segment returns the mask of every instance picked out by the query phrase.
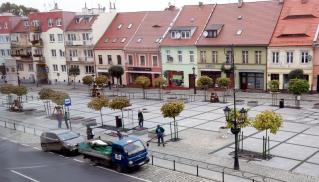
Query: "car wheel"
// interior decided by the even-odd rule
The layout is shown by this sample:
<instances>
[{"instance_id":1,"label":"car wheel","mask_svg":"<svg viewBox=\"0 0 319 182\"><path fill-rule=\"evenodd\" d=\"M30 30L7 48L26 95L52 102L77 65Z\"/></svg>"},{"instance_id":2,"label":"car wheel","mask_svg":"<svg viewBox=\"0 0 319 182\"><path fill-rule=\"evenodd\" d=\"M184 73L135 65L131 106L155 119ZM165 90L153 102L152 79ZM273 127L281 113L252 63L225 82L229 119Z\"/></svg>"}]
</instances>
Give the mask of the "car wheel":
<instances>
[{"instance_id":1,"label":"car wheel","mask_svg":"<svg viewBox=\"0 0 319 182\"><path fill-rule=\"evenodd\" d=\"M123 169L121 165L116 165L116 166L115 170L120 173L124 172L123 171Z\"/></svg>"},{"instance_id":2,"label":"car wheel","mask_svg":"<svg viewBox=\"0 0 319 182\"><path fill-rule=\"evenodd\" d=\"M47 146L46 148L45 146L42 142L41 144L41 148L43 152L48 152Z\"/></svg>"}]
</instances>

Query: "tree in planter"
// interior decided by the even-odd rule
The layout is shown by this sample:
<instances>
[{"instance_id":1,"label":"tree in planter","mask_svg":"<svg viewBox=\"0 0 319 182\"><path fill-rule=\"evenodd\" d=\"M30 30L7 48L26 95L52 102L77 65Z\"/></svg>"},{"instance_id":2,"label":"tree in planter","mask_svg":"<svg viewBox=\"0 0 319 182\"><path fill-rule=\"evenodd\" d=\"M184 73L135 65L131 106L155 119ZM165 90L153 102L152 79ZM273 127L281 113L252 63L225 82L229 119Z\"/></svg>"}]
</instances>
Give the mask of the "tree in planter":
<instances>
[{"instance_id":1,"label":"tree in planter","mask_svg":"<svg viewBox=\"0 0 319 182\"><path fill-rule=\"evenodd\" d=\"M90 93L90 88L94 81L94 80L93 76L89 75L85 76L82 78L82 83L88 86L88 89Z\"/></svg>"},{"instance_id":2,"label":"tree in planter","mask_svg":"<svg viewBox=\"0 0 319 182\"><path fill-rule=\"evenodd\" d=\"M112 76L112 80L115 78L113 77L117 78L117 84L119 81L120 78L120 84L122 84L122 82L121 78L124 73L124 70L122 66L114 65L115 66L111 66L108 71L109 71L110 76Z\"/></svg>"},{"instance_id":3,"label":"tree in planter","mask_svg":"<svg viewBox=\"0 0 319 182\"><path fill-rule=\"evenodd\" d=\"M145 90L145 88L150 86L150 79L148 77L142 76L138 76L134 82L135 84L142 87L143 91L143 99L147 98L146 97Z\"/></svg>"},{"instance_id":4,"label":"tree in planter","mask_svg":"<svg viewBox=\"0 0 319 182\"><path fill-rule=\"evenodd\" d=\"M272 104L274 107L277 103L277 97L279 90L279 81L277 80L272 80L268 82L268 86L271 94L272 96Z\"/></svg>"},{"instance_id":5,"label":"tree in planter","mask_svg":"<svg viewBox=\"0 0 319 182\"><path fill-rule=\"evenodd\" d=\"M235 115L236 117L236 121L239 121L240 119L240 110L236 109L236 116L234 110L232 109L230 109L230 116L229 121L225 121L227 122L226 125L227 128L233 128L234 126L233 120L234 121L235 119ZM244 128L251 125L251 122L248 116L249 115L245 115L245 119L244 117L243 122L239 122L237 125L238 128Z\"/></svg>"},{"instance_id":6,"label":"tree in planter","mask_svg":"<svg viewBox=\"0 0 319 182\"><path fill-rule=\"evenodd\" d=\"M75 78L79 75L80 75L80 71L79 67L73 66L75 67L71 67L68 72L70 77L71 75L73 78L74 87L73 87L75 90L75 82L76 82Z\"/></svg>"},{"instance_id":7,"label":"tree in planter","mask_svg":"<svg viewBox=\"0 0 319 182\"><path fill-rule=\"evenodd\" d=\"M16 107L20 112L23 108L22 103L22 96L27 94L27 88L24 86L15 86L13 91L12 93L18 96L18 98L12 107L12 108Z\"/></svg>"},{"instance_id":8,"label":"tree in planter","mask_svg":"<svg viewBox=\"0 0 319 182\"><path fill-rule=\"evenodd\" d=\"M109 101L107 97L101 96L103 97L98 97L92 98L92 99L88 104L88 106L89 108L100 112L101 122L102 122L102 126L104 125L103 121L102 110L103 107L108 107Z\"/></svg>"},{"instance_id":9,"label":"tree in planter","mask_svg":"<svg viewBox=\"0 0 319 182\"><path fill-rule=\"evenodd\" d=\"M109 108L113 109L114 110L121 110L121 117L123 120L123 109L127 107L131 106L129 99L126 98L128 97L115 97L115 98L111 100L109 104ZM124 127L124 120L123 122L123 129Z\"/></svg>"},{"instance_id":10,"label":"tree in planter","mask_svg":"<svg viewBox=\"0 0 319 182\"><path fill-rule=\"evenodd\" d=\"M224 89L223 96L223 101L225 104L226 100L226 92L231 82L231 80L229 78L225 77L221 77L217 79L217 82L220 87Z\"/></svg>"},{"instance_id":11,"label":"tree in planter","mask_svg":"<svg viewBox=\"0 0 319 182\"><path fill-rule=\"evenodd\" d=\"M7 99L8 108L9 108L13 101L12 102L12 98L11 93L12 95L14 88L15 90L15 86L11 84L5 84L1 86L0 87L0 93L7 95L6 99Z\"/></svg>"},{"instance_id":12,"label":"tree in planter","mask_svg":"<svg viewBox=\"0 0 319 182\"><path fill-rule=\"evenodd\" d=\"M278 114L272 111L264 111L262 112L256 116L255 120L252 123L253 127L255 128L259 131L266 131L266 136L265 140L263 137L263 156L266 157L267 149L269 155L269 145L268 130L270 130L270 133L275 134L276 134L279 129L282 125L283 124L283 120L281 116ZM268 146L267 148L267 144L268 142Z\"/></svg>"},{"instance_id":13,"label":"tree in planter","mask_svg":"<svg viewBox=\"0 0 319 182\"><path fill-rule=\"evenodd\" d=\"M300 97L303 93L307 93L309 90L309 84L307 80L299 79L290 79L288 83L288 91L293 94L295 95L295 105L298 109L300 106Z\"/></svg>"},{"instance_id":14,"label":"tree in planter","mask_svg":"<svg viewBox=\"0 0 319 182\"><path fill-rule=\"evenodd\" d=\"M51 89L47 88L43 88L39 91L38 96L39 94L39 99L43 100L47 100L45 101L43 101L45 110L48 117L49 116L51 115L51 107L50 103L51 99L55 93L55 91Z\"/></svg>"},{"instance_id":15,"label":"tree in planter","mask_svg":"<svg viewBox=\"0 0 319 182\"><path fill-rule=\"evenodd\" d=\"M207 101L207 90L209 87L210 86L213 84L213 81L210 77L206 76L201 76L197 81L197 85L202 88L204 88L205 92L204 97L205 97L205 101Z\"/></svg>"},{"instance_id":16,"label":"tree in planter","mask_svg":"<svg viewBox=\"0 0 319 182\"><path fill-rule=\"evenodd\" d=\"M95 82L97 85L97 86L102 87L107 84L108 78L108 77L104 75L100 75L96 77Z\"/></svg>"},{"instance_id":17,"label":"tree in planter","mask_svg":"<svg viewBox=\"0 0 319 182\"><path fill-rule=\"evenodd\" d=\"M288 80L295 79L304 79L304 73L303 69L295 69L291 71L290 71L288 75Z\"/></svg>"},{"instance_id":18,"label":"tree in planter","mask_svg":"<svg viewBox=\"0 0 319 182\"><path fill-rule=\"evenodd\" d=\"M159 88L159 99L162 100L162 89L164 84L166 84L166 80L162 77L157 77L159 78L155 78L154 83L155 87Z\"/></svg>"},{"instance_id":19,"label":"tree in planter","mask_svg":"<svg viewBox=\"0 0 319 182\"><path fill-rule=\"evenodd\" d=\"M174 138L171 139L176 140L178 140L178 130L176 121L176 117L184 110L184 103L180 102L172 101L173 102L169 102L163 105L161 108L162 116L163 114L164 118L169 117L174 119Z\"/></svg>"}]
</instances>

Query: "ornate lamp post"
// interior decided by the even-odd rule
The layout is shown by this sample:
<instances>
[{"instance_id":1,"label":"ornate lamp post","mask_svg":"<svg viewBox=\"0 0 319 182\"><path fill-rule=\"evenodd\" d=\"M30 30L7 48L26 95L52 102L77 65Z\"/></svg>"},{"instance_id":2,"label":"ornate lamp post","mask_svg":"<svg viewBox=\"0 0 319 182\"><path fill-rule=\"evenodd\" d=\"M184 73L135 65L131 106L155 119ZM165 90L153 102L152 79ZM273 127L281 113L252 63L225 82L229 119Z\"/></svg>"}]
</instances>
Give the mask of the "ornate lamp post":
<instances>
[{"instance_id":1,"label":"ornate lamp post","mask_svg":"<svg viewBox=\"0 0 319 182\"><path fill-rule=\"evenodd\" d=\"M192 69L193 71L194 85L194 94L196 94L196 77L195 72L195 68L194 65Z\"/></svg>"}]
</instances>

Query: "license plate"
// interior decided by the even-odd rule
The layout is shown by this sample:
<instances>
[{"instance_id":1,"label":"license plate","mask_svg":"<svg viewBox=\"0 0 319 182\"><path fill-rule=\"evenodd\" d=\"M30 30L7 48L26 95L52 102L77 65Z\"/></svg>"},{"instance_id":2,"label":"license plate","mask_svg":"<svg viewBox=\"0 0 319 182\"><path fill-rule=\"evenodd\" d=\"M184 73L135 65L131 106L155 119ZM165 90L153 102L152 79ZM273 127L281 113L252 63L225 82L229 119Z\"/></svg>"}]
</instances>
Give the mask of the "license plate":
<instances>
[{"instance_id":1,"label":"license plate","mask_svg":"<svg viewBox=\"0 0 319 182\"><path fill-rule=\"evenodd\" d=\"M141 165L140 166L146 163L145 162L145 161L141 162L137 165Z\"/></svg>"}]
</instances>

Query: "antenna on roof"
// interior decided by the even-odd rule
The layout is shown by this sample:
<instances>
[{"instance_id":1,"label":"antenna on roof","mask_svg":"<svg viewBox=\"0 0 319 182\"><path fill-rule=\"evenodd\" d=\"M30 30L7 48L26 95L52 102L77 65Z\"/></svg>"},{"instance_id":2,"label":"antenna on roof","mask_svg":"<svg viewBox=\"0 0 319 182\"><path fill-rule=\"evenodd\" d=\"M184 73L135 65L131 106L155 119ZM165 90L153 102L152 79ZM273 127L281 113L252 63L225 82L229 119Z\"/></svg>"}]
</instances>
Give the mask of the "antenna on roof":
<instances>
[{"instance_id":1,"label":"antenna on roof","mask_svg":"<svg viewBox=\"0 0 319 182\"><path fill-rule=\"evenodd\" d=\"M238 8L241 8L243 5L243 0L238 0Z\"/></svg>"},{"instance_id":2,"label":"antenna on roof","mask_svg":"<svg viewBox=\"0 0 319 182\"><path fill-rule=\"evenodd\" d=\"M87 8L87 5L85 1L85 8Z\"/></svg>"}]
</instances>

